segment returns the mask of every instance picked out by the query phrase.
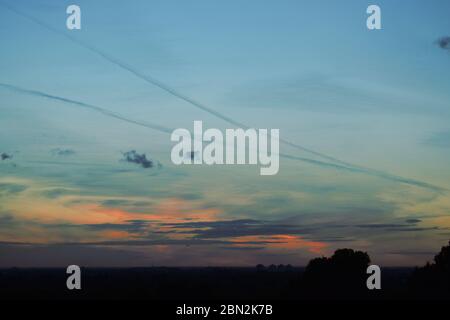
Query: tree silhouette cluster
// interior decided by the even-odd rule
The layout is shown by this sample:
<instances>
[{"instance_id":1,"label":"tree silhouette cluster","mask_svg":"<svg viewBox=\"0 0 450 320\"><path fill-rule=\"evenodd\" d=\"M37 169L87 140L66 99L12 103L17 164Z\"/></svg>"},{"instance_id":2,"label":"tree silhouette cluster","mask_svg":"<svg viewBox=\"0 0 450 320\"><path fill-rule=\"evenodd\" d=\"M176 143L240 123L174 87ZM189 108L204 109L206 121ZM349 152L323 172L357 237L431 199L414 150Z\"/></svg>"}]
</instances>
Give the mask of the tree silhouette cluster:
<instances>
[{"instance_id":1,"label":"tree silhouette cluster","mask_svg":"<svg viewBox=\"0 0 450 320\"><path fill-rule=\"evenodd\" d=\"M330 257L323 257L312 259L307 266L301 279L302 295L306 298L350 298L356 298L363 297L367 292L366 282L367 276L366 272L370 262L370 256L365 252L359 251L355 251L351 249L339 249Z\"/></svg>"},{"instance_id":2,"label":"tree silhouette cluster","mask_svg":"<svg viewBox=\"0 0 450 320\"><path fill-rule=\"evenodd\" d=\"M424 267L416 268L410 280L409 285L410 286L409 290L412 295L418 298L434 299L439 298L443 298L450 299L450 241L449 245L442 247L440 252L434 257L434 263L427 263Z\"/></svg>"}]
</instances>

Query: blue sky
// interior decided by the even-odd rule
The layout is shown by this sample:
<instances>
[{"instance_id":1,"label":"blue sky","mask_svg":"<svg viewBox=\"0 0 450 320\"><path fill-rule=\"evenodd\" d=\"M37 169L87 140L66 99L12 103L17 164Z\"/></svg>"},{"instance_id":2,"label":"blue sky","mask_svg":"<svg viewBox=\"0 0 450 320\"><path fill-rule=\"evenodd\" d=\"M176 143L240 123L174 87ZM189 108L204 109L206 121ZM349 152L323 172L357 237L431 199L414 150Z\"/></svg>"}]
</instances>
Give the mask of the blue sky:
<instances>
[{"instance_id":1,"label":"blue sky","mask_svg":"<svg viewBox=\"0 0 450 320\"><path fill-rule=\"evenodd\" d=\"M193 120L202 120L206 127L229 128L229 124L154 86L61 35L65 32L225 115L256 128L279 128L282 138L351 163L450 189L449 150L450 52L436 45L437 38L450 35L449 1L376 1L382 11L382 30L366 30L366 7L373 2L355 1L226 1L135 1L131 4L106 1L77 1L82 13L82 30L68 31L65 26L67 1L2 1L58 30L57 34L3 7L0 13L0 82L92 104L132 118L175 128L182 127L192 130ZM56 101L0 88L0 151L14 156L0 162L0 198L0 234L5 265L57 265L66 263L53 246L77 243L72 253L88 265L166 264L171 265L252 265L260 262L304 264L308 259L344 246L368 251L377 262L390 265L422 264L445 243L450 236L450 199L447 191L439 192L371 174L348 172L281 158L280 174L262 178L255 167L217 166L174 167L170 161L170 136ZM121 160L123 152L134 149L163 164L162 168L145 169ZM280 152L313 159L317 157L283 145ZM89 260L91 250L100 252L97 259ZM73 150L65 156L54 150ZM32 249L16 243L32 243ZM8 256L16 249L22 254ZM233 237L235 228L243 231Z\"/></svg>"}]
</instances>

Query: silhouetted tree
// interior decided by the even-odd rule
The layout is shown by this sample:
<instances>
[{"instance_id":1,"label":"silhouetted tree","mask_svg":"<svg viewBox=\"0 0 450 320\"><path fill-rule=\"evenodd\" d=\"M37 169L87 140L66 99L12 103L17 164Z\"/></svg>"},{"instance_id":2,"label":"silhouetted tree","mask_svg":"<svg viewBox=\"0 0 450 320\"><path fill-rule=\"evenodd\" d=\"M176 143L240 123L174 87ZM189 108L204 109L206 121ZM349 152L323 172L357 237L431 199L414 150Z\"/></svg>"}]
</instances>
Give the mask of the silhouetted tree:
<instances>
[{"instance_id":1,"label":"silhouetted tree","mask_svg":"<svg viewBox=\"0 0 450 320\"><path fill-rule=\"evenodd\" d=\"M263 264L259 264L256 266L256 270L259 272L265 271L266 268L265 267Z\"/></svg>"},{"instance_id":2,"label":"silhouetted tree","mask_svg":"<svg viewBox=\"0 0 450 320\"><path fill-rule=\"evenodd\" d=\"M370 261L370 257L366 252L356 251L349 249L339 249L329 258L323 257L312 259L308 264L302 277L301 286L302 295L307 298L327 297L330 298L346 298L350 297L354 298L363 297L367 291L366 282L367 276L366 271Z\"/></svg>"},{"instance_id":3,"label":"silhouetted tree","mask_svg":"<svg viewBox=\"0 0 450 320\"><path fill-rule=\"evenodd\" d=\"M273 272L275 272L277 270L277 266L275 264L271 264L268 268L268 271Z\"/></svg>"},{"instance_id":4,"label":"silhouetted tree","mask_svg":"<svg viewBox=\"0 0 450 320\"><path fill-rule=\"evenodd\" d=\"M409 287L411 294L415 297L434 299L435 298L450 298L450 245L442 247L440 252L434 257L434 263L427 263L424 267L418 268L414 271L409 282Z\"/></svg>"}]
</instances>

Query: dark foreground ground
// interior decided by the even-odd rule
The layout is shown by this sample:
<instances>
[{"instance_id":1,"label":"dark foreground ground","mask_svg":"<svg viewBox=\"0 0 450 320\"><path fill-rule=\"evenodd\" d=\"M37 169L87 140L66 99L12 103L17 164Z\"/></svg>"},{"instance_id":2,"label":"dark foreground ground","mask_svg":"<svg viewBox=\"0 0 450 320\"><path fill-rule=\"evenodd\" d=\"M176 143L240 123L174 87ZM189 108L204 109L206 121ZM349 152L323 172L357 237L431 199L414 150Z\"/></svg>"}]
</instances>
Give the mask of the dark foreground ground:
<instances>
[{"instance_id":1,"label":"dark foreground ground","mask_svg":"<svg viewBox=\"0 0 450 320\"><path fill-rule=\"evenodd\" d=\"M81 290L68 290L66 286L66 280L68 276L65 269L0 269L0 299L44 299L137 299L190 301L195 300L252 300L256 301L269 300L290 300L318 298L327 297L327 288L322 288L312 294L302 287L302 278L303 268L291 268L287 270L260 270L252 268L173 268L151 267L153 268L126 268L122 269L106 268L82 268ZM407 281L413 271L413 268L382 268L382 290L372 291L362 295L358 294L356 298L369 299L404 299L408 297ZM338 294L330 298L346 298L345 294L340 295L340 288L329 288ZM346 292L344 287L341 292Z\"/></svg>"}]
</instances>

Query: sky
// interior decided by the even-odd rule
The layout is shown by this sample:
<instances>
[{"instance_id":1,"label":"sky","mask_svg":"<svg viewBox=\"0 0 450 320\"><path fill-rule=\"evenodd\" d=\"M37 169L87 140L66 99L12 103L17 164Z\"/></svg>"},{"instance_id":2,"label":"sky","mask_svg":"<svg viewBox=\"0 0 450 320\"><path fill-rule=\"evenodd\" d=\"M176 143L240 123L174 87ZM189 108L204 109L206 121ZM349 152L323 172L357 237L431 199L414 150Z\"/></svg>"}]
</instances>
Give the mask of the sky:
<instances>
[{"instance_id":1,"label":"sky","mask_svg":"<svg viewBox=\"0 0 450 320\"><path fill-rule=\"evenodd\" d=\"M6 156L0 159L0 267L36 267L78 265L97 266L253 266L259 263L305 265L311 258L332 254L335 249L347 247L368 252L374 263L387 266L416 266L429 261L450 238L450 44L437 42L450 34L450 3L444 0L420 1L286 1L142 1L124 2L98 1L0 0L0 152ZM173 144L168 133L159 128L186 128L192 132L194 120L202 120L205 128L236 128L224 118L256 128L280 129L280 137L298 146L280 144L280 169L277 175L261 176L256 165L175 166L169 157ZM81 7L81 30L66 30L66 7L72 3ZM381 8L382 30L368 30L366 7L375 3ZM147 164L123 156L131 150L146 155Z\"/></svg>"}]
</instances>

